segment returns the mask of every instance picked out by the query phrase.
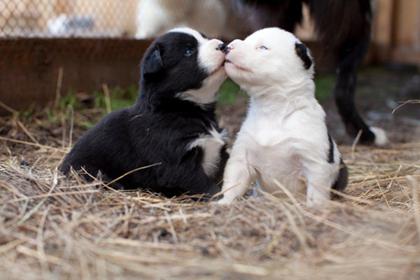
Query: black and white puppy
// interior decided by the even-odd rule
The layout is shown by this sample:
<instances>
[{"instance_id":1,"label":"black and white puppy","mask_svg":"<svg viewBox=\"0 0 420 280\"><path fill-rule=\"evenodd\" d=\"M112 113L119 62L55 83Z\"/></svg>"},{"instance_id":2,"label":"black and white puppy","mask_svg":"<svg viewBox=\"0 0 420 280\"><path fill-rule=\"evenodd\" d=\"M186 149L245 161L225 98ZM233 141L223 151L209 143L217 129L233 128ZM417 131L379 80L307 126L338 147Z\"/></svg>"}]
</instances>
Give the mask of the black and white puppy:
<instances>
[{"instance_id":1,"label":"black and white puppy","mask_svg":"<svg viewBox=\"0 0 420 280\"><path fill-rule=\"evenodd\" d=\"M60 168L66 174L72 169L85 172L93 176L100 174L108 181L117 181L117 185L126 189L135 189L139 188L171 196L183 194L203 194L212 195L220 191L217 182L222 174L227 156L225 149L225 137L218 125L215 116L215 103L218 90L226 77L223 65L224 61L223 42L216 39L208 39L198 32L188 28L178 28L172 30L155 40L144 55L141 68L141 87L139 99L132 107L111 113L105 117L82 137L66 157Z\"/></svg>"},{"instance_id":2,"label":"black and white puppy","mask_svg":"<svg viewBox=\"0 0 420 280\"><path fill-rule=\"evenodd\" d=\"M313 79L314 68L312 59L308 50L293 34L278 28L268 28L255 32L243 41L235 40L228 47L225 66L228 76L241 86L250 96L250 105L247 116L239 132L226 167L222 192L224 196L218 203L229 204L236 198L244 194L253 182L258 180L264 190L273 193L280 190L278 183L293 191L307 187L307 206L320 206L330 199L331 188L342 191L347 183L347 171L337 146L329 135L325 121L325 113L315 98L315 85Z\"/></svg>"}]
</instances>

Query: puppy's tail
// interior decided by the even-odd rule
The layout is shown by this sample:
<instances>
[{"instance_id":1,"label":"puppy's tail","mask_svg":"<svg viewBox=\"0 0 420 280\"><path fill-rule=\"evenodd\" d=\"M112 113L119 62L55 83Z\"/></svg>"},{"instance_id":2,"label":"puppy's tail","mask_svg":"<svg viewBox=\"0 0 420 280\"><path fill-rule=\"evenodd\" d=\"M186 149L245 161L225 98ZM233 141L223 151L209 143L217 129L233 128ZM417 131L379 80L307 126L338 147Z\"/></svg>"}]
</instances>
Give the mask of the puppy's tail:
<instances>
[{"instance_id":1,"label":"puppy's tail","mask_svg":"<svg viewBox=\"0 0 420 280\"><path fill-rule=\"evenodd\" d=\"M333 186L332 185L332 189L339 192L343 192L346 187L347 187L348 181L348 169L342 159L340 159L340 167L338 175L336 180ZM333 199L336 199L340 196L334 193L333 193L332 196Z\"/></svg>"},{"instance_id":2,"label":"puppy's tail","mask_svg":"<svg viewBox=\"0 0 420 280\"><path fill-rule=\"evenodd\" d=\"M328 48L341 48L355 40L357 41L366 36L370 36L370 25L372 13L371 5L369 0L302 0L309 5L310 12L315 22L316 30L320 39Z\"/></svg>"}]
</instances>

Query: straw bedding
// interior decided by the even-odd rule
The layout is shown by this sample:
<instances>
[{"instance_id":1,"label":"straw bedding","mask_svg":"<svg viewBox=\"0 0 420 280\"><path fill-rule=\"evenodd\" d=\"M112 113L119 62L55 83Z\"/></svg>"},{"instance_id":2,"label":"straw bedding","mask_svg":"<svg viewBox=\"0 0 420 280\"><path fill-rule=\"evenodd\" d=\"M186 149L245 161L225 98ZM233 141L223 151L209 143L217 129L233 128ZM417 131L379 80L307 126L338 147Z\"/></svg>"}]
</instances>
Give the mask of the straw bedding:
<instances>
[{"instance_id":1,"label":"straw bedding","mask_svg":"<svg viewBox=\"0 0 420 280\"><path fill-rule=\"evenodd\" d=\"M0 279L112 279L116 278L133 279L257 279L420 279L420 142L395 144L385 149L355 146L341 146L344 157L350 171L350 184L344 197L321 210L307 209L303 198L285 193L281 198L262 193L239 201L230 207L222 207L212 204L192 201L187 197L167 199L149 193L115 191L101 182L86 183L76 176L64 178L55 170L60 161L95 113L68 111L50 118L44 114L25 117L18 114L0 119Z\"/></svg>"}]
</instances>

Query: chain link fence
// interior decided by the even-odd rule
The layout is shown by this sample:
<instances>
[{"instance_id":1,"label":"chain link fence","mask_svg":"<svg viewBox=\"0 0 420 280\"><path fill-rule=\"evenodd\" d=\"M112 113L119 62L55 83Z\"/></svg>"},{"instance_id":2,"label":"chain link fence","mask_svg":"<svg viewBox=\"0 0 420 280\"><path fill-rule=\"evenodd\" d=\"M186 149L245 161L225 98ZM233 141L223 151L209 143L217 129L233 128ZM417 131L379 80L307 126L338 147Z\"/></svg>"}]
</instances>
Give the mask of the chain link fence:
<instances>
[{"instance_id":1,"label":"chain link fence","mask_svg":"<svg viewBox=\"0 0 420 280\"><path fill-rule=\"evenodd\" d=\"M151 42L146 40L135 40L135 35L137 31L137 12L139 0L0 0L0 101L15 110L25 110L35 104L44 105L51 101L57 100L57 96L64 96L70 93L81 93L88 94L101 90L105 84L110 88L130 88L138 84L139 72L139 61ZM6 112L0 107L0 115Z\"/></svg>"},{"instance_id":2,"label":"chain link fence","mask_svg":"<svg viewBox=\"0 0 420 280\"><path fill-rule=\"evenodd\" d=\"M33 37L133 37L136 32L136 18L137 8L139 0L0 0L0 38Z\"/></svg>"}]
</instances>

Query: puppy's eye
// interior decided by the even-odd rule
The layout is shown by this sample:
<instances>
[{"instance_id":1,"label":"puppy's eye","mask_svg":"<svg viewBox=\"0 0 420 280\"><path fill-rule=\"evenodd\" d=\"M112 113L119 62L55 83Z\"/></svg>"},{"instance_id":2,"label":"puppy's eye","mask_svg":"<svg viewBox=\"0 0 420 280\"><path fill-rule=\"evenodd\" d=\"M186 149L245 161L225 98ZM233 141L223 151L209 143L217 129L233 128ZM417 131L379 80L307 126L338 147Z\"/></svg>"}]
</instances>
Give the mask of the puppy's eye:
<instances>
[{"instance_id":1,"label":"puppy's eye","mask_svg":"<svg viewBox=\"0 0 420 280\"><path fill-rule=\"evenodd\" d=\"M256 49L263 50L269 50L269 48L263 45L260 46Z\"/></svg>"},{"instance_id":2,"label":"puppy's eye","mask_svg":"<svg viewBox=\"0 0 420 280\"><path fill-rule=\"evenodd\" d=\"M186 48L184 52L184 56L188 57L192 56L195 50L193 47L190 47Z\"/></svg>"}]
</instances>

